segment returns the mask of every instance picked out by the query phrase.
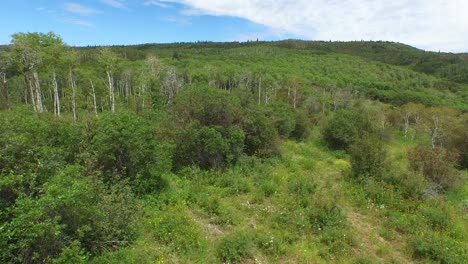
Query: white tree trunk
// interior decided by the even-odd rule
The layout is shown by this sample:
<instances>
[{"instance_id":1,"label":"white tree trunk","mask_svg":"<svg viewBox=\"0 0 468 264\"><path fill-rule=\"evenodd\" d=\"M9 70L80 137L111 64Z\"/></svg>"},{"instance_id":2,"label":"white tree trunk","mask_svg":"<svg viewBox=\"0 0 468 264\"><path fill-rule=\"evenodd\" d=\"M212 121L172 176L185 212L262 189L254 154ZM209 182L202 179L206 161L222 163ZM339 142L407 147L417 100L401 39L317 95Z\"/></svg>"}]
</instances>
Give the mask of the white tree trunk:
<instances>
[{"instance_id":1,"label":"white tree trunk","mask_svg":"<svg viewBox=\"0 0 468 264\"><path fill-rule=\"evenodd\" d=\"M405 122L404 127L404 136L406 139L409 129L410 114L409 113L405 113L404 122Z\"/></svg>"},{"instance_id":2,"label":"white tree trunk","mask_svg":"<svg viewBox=\"0 0 468 264\"><path fill-rule=\"evenodd\" d=\"M261 96L262 82L262 78L259 79L258 94L258 105L262 104L261 103Z\"/></svg>"},{"instance_id":3,"label":"white tree trunk","mask_svg":"<svg viewBox=\"0 0 468 264\"><path fill-rule=\"evenodd\" d=\"M113 83L113 79L112 74L108 69L107 73L108 79L109 97L111 109L111 112L114 113L115 111L115 97Z\"/></svg>"},{"instance_id":4,"label":"white tree trunk","mask_svg":"<svg viewBox=\"0 0 468 264\"><path fill-rule=\"evenodd\" d=\"M54 95L54 113L58 116L62 115L61 114L60 98L59 95L58 86L56 78L56 73L54 69L53 73L53 77Z\"/></svg>"},{"instance_id":5,"label":"white tree trunk","mask_svg":"<svg viewBox=\"0 0 468 264\"><path fill-rule=\"evenodd\" d=\"M36 106L35 94L34 89L35 91L33 83L30 77L27 77L27 80L29 84L30 90L31 101L33 105L33 108L35 112L38 112L38 110Z\"/></svg>"},{"instance_id":6,"label":"white tree trunk","mask_svg":"<svg viewBox=\"0 0 468 264\"><path fill-rule=\"evenodd\" d=\"M294 87L293 94L293 108L296 108L297 106L297 87Z\"/></svg>"},{"instance_id":7,"label":"white tree trunk","mask_svg":"<svg viewBox=\"0 0 468 264\"><path fill-rule=\"evenodd\" d=\"M76 98L76 87L75 82L73 77L73 73L71 68L70 66L70 71L69 75L70 80L70 84L72 91L72 109L74 121L76 122L77 118Z\"/></svg>"},{"instance_id":8,"label":"white tree trunk","mask_svg":"<svg viewBox=\"0 0 468 264\"><path fill-rule=\"evenodd\" d=\"M91 79L90 82L92 89L93 102L95 114L97 118L98 115L97 106L96 100L96 97L95 88L93 83Z\"/></svg>"},{"instance_id":9,"label":"white tree trunk","mask_svg":"<svg viewBox=\"0 0 468 264\"><path fill-rule=\"evenodd\" d=\"M39 77L37 71L34 70L33 72L34 84L36 95L35 93L36 105L37 112L41 113L44 112L44 109L42 101L42 94L40 86L40 82Z\"/></svg>"}]
</instances>

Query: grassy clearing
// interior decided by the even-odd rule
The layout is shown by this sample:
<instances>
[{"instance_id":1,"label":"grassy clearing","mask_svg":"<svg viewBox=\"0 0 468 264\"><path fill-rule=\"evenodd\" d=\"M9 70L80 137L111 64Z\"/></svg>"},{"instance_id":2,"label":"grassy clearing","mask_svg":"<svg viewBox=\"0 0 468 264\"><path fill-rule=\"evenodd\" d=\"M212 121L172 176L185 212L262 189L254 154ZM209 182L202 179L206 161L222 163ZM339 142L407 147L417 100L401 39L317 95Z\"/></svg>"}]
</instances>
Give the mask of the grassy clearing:
<instances>
[{"instance_id":1,"label":"grassy clearing","mask_svg":"<svg viewBox=\"0 0 468 264\"><path fill-rule=\"evenodd\" d=\"M309 141L301 143L287 141L282 144L281 158L266 160L247 158L238 165L223 172L189 169L182 171L177 175L168 175L168 188L157 197L149 196L144 200L146 215L141 222L139 240L130 248L99 258L96 263L110 262L143 263L348 263L407 263L433 261L444 263L461 263L466 253L466 209L466 188L448 193L446 197L419 200L407 199L393 184L383 181L357 182L349 178L350 168L349 157L338 152L333 152L323 147L315 132ZM408 148L405 141L395 141L390 146L391 159L400 167L406 163L406 152ZM448 245L454 248L443 249L433 245ZM119 259L123 253L127 259Z\"/></svg>"}]
</instances>

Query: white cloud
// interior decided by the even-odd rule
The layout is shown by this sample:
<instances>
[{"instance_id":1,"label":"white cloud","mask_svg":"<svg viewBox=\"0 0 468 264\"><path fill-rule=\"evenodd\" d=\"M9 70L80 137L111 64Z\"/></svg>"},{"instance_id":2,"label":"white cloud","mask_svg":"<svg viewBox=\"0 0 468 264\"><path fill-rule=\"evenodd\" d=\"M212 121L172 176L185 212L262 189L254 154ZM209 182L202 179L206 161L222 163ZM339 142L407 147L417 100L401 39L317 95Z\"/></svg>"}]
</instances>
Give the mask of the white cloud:
<instances>
[{"instance_id":1,"label":"white cloud","mask_svg":"<svg viewBox=\"0 0 468 264\"><path fill-rule=\"evenodd\" d=\"M180 16L165 16L160 19L163 21L164 21L180 25L185 26L190 25L191 23L190 19L186 18L188 17Z\"/></svg>"},{"instance_id":2,"label":"white cloud","mask_svg":"<svg viewBox=\"0 0 468 264\"><path fill-rule=\"evenodd\" d=\"M163 2L165 1L157 0L146 0L143 4L143 5L148 6L157 6L162 8L166 8L171 7L166 3Z\"/></svg>"},{"instance_id":3,"label":"white cloud","mask_svg":"<svg viewBox=\"0 0 468 264\"><path fill-rule=\"evenodd\" d=\"M94 27L96 26L92 23L88 21L79 19L67 18L62 18L57 20L63 23L75 25L85 27Z\"/></svg>"},{"instance_id":4,"label":"white cloud","mask_svg":"<svg viewBox=\"0 0 468 264\"><path fill-rule=\"evenodd\" d=\"M106 4L115 8L124 8L126 7L125 2L125 0L100 0L105 4Z\"/></svg>"},{"instance_id":5,"label":"white cloud","mask_svg":"<svg viewBox=\"0 0 468 264\"><path fill-rule=\"evenodd\" d=\"M182 4L187 7L182 13L186 15L207 15L239 17L269 27L272 31L292 34L302 38L317 40L384 40L401 42L425 49L432 50L457 51L468 51L468 16L466 12L468 8L468 1L464 0L395 0L389 1L365 0L237 0L162 0L162 2L172 2Z\"/></svg>"},{"instance_id":6,"label":"white cloud","mask_svg":"<svg viewBox=\"0 0 468 264\"><path fill-rule=\"evenodd\" d=\"M100 13L100 11L89 7L87 7L77 3L65 3L63 6L63 7L66 11L82 15L91 15L95 14Z\"/></svg>"}]
</instances>

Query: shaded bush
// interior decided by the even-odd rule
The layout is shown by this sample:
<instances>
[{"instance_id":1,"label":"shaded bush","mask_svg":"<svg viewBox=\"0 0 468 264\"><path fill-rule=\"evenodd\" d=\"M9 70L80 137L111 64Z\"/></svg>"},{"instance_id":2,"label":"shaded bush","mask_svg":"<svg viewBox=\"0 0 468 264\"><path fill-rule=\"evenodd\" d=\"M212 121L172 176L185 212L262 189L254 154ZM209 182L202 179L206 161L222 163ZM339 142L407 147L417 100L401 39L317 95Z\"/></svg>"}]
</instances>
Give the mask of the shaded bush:
<instances>
[{"instance_id":1,"label":"shaded bush","mask_svg":"<svg viewBox=\"0 0 468 264\"><path fill-rule=\"evenodd\" d=\"M225 128L227 128L239 122L241 114L241 107L240 102L236 97L232 96L226 91L219 89L204 87L192 87L194 88L189 88L180 93L176 99L174 109L177 117L182 123L184 127L194 121L198 121L203 126L219 126Z\"/></svg>"},{"instance_id":2,"label":"shaded bush","mask_svg":"<svg viewBox=\"0 0 468 264\"><path fill-rule=\"evenodd\" d=\"M296 127L296 113L293 107L286 103L280 103L279 102L268 105L268 116L274 124L277 130L279 135L283 138L289 138Z\"/></svg>"},{"instance_id":3,"label":"shaded bush","mask_svg":"<svg viewBox=\"0 0 468 264\"><path fill-rule=\"evenodd\" d=\"M14 112L8 112L0 111L0 173L22 175L24 180L21 185L28 194L32 194L40 186L53 176L59 170L67 164L75 161L77 156L82 138L81 130L79 126L72 123L68 119L58 120L50 119L45 116L36 115L22 109Z\"/></svg>"},{"instance_id":4,"label":"shaded bush","mask_svg":"<svg viewBox=\"0 0 468 264\"><path fill-rule=\"evenodd\" d=\"M458 159L458 153L440 147L432 148L420 146L409 152L410 169L415 172L420 172L429 180L435 184L440 188L444 190L456 186L460 183L460 174L454 169Z\"/></svg>"},{"instance_id":5,"label":"shaded bush","mask_svg":"<svg viewBox=\"0 0 468 264\"><path fill-rule=\"evenodd\" d=\"M107 180L111 180L114 175L129 179L138 189L139 193L161 189L164 184L161 175L166 172L170 171L171 167L172 153L170 145L164 144L156 138L155 132L150 123L134 113L125 111L112 114L104 114L97 120L96 127L92 140L91 151L95 154L96 166L105 173Z\"/></svg>"},{"instance_id":6,"label":"shaded bush","mask_svg":"<svg viewBox=\"0 0 468 264\"><path fill-rule=\"evenodd\" d=\"M373 128L371 124L365 115L358 110L353 111L347 110L340 110L335 112L324 129L323 134L325 140L330 147L334 149L343 149L348 150L351 145L358 139L361 134L368 132L368 133L373 132Z\"/></svg>"},{"instance_id":7,"label":"shaded bush","mask_svg":"<svg viewBox=\"0 0 468 264\"><path fill-rule=\"evenodd\" d=\"M295 125L294 129L291 133L290 137L297 140L303 140L309 137L311 130L310 126L311 123L308 117L304 112L299 110L300 111L296 111L295 116Z\"/></svg>"},{"instance_id":8,"label":"shaded bush","mask_svg":"<svg viewBox=\"0 0 468 264\"><path fill-rule=\"evenodd\" d=\"M60 255L60 259L78 254L83 258L89 253L95 255L108 250L115 250L132 242L135 234L133 229L134 221L139 215L135 200L128 190L124 188L116 190L110 190L101 183L83 175L84 169L79 166L71 166L64 169L50 180L44 187L43 194L36 198L27 196L19 198L11 212L12 218L10 222L2 226L1 240L7 242L8 247L0 242L0 260L7 263L11 262L40 263Z\"/></svg>"},{"instance_id":9,"label":"shaded bush","mask_svg":"<svg viewBox=\"0 0 468 264\"><path fill-rule=\"evenodd\" d=\"M363 137L356 140L354 142L350 149L352 170L353 176L357 178L369 177L382 177L385 172L387 165L386 160L387 156L387 152L385 148L384 144L381 140L374 136L370 135L368 136L364 135Z\"/></svg>"},{"instance_id":10,"label":"shaded bush","mask_svg":"<svg viewBox=\"0 0 468 264\"><path fill-rule=\"evenodd\" d=\"M241 126L245 134L245 142L244 152L249 155L253 155L261 157L270 157L279 154L279 138L278 133L275 128L271 120L267 118L264 112L256 108L251 109L247 109L242 119Z\"/></svg>"},{"instance_id":11,"label":"shaded bush","mask_svg":"<svg viewBox=\"0 0 468 264\"><path fill-rule=\"evenodd\" d=\"M244 134L242 130L236 127L232 127L225 129L221 127L207 126L202 126L199 122L195 121L187 126L185 130L182 131L177 141L177 147L175 155L175 162L178 167L185 166L196 165L206 169L211 168L219 168L236 161L242 153L244 140Z\"/></svg>"}]
</instances>

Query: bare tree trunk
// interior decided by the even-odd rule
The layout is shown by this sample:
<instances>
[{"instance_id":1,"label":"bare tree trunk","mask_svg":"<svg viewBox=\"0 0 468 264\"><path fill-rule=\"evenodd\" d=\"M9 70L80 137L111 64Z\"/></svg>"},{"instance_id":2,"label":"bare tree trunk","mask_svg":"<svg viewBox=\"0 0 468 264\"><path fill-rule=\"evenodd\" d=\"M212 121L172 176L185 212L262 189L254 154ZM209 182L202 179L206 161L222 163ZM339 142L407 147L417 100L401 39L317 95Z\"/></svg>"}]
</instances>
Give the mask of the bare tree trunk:
<instances>
[{"instance_id":1,"label":"bare tree trunk","mask_svg":"<svg viewBox=\"0 0 468 264\"><path fill-rule=\"evenodd\" d=\"M54 95L54 113L58 116L62 115L61 114L60 98L59 95L58 86L56 78L56 73L54 69L53 73L53 77Z\"/></svg>"},{"instance_id":2,"label":"bare tree trunk","mask_svg":"<svg viewBox=\"0 0 468 264\"><path fill-rule=\"evenodd\" d=\"M34 90L34 86L32 82L30 75L29 77L26 77L27 81L29 85L30 89L31 103L32 101L34 111L37 112L38 110L36 106L35 94Z\"/></svg>"},{"instance_id":3,"label":"bare tree trunk","mask_svg":"<svg viewBox=\"0 0 468 264\"><path fill-rule=\"evenodd\" d=\"M35 93L36 99L36 108L39 113L40 113L44 112L44 108L42 100L42 94L40 86L40 82L39 77L37 71L34 70L33 72L34 84L36 95Z\"/></svg>"},{"instance_id":4,"label":"bare tree trunk","mask_svg":"<svg viewBox=\"0 0 468 264\"><path fill-rule=\"evenodd\" d=\"M146 109L145 108L145 104L146 90L146 85L144 84L142 84L140 90L140 96L142 100L142 110Z\"/></svg>"},{"instance_id":5,"label":"bare tree trunk","mask_svg":"<svg viewBox=\"0 0 468 264\"><path fill-rule=\"evenodd\" d=\"M74 121L76 122L77 118L76 100L76 87L75 82L73 76L72 68L70 67L69 77L70 79L70 84L72 91L72 109Z\"/></svg>"},{"instance_id":6,"label":"bare tree trunk","mask_svg":"<svg viewBox=\"0 0 468 264\"><path fill-rule=\"evenodd\" d=\"M97 118L98 115L98 111L97 108L96 97L95 88L93 83L91 79L90 82L92 89L93 102L95 114Z\"/></svg>"},{"instance_id":7,"label":"bare tree trunk","mask_svg":"<svg viewBox=\"0 0 468 264\"><path fill-rule=\"evenodd\" d=\"M262 84L262 78L259 79L258 94L258 105L262 104L261 103L261 92L262 86L261 88Z\"/></svg>"},{"instance_id":8,"label":"bare tree trunk","mask_svg":"<svg viewBox=\"0 0 468 264\"><path fill-rule=\"evenodd\" d=\"M294 87L293 94L293 108L296 108L297 104L297 87Z\"/></svg>"},{"instance_id":9,"label":"bare tree trunk","mask_svg":"<svg viewBox=\"0 0 468 264\"><path fill-rule=\"evenodd\" d=\"M3 90L5 102L5 106L7 110L9 110L11 109L8 90L8 85L6 75L6 73L3 73L2 80L3 78Z\"/></svg>"},{"instance_id":10,"label":"bare tree trunk","mask_svg":"<svg viewBox=\"0 0 468 264\"><path fill-rule=\"evenodd\" d=\"M404 136L406 139L409 129L409 125L410 115L409 113L405 113L404 122L405 122L404 127Z\"/></svg>"},{"instance_id":11,"label":"bare tree trunk","mask_svg":"<svg viewBox=\"0 0 468 264\"><path fill-rule=\"evenodd\" d=\"M432 149L435 149L437 141L437 139L439 135L439 121L438 117L433 117L433 128L431 130L431 141Z\"/></svg>"},{"instance_id":12,"label":"bare tree trunk","mask_svg":"<svg viewBox=\"0 0 468 264\"><path fill-rule=\"evenodd\" d=\"M108 79L109 97L110 101L111 111L113 114L115 111L115 97L114 93L113 80L112 74L108 69L107 73Z\"/></svg>"}]
</instances>

